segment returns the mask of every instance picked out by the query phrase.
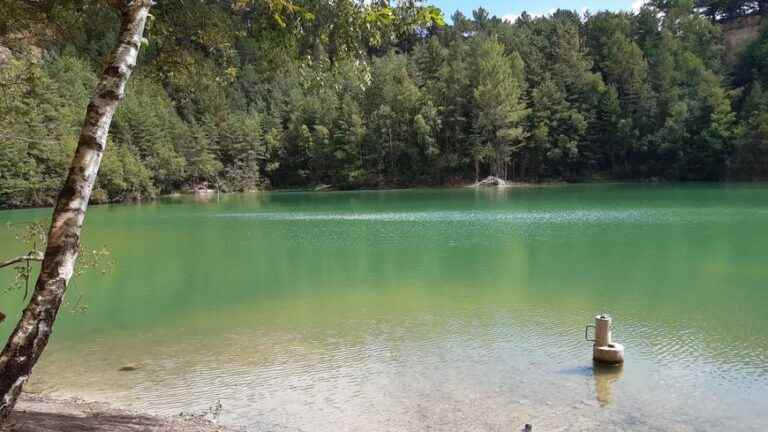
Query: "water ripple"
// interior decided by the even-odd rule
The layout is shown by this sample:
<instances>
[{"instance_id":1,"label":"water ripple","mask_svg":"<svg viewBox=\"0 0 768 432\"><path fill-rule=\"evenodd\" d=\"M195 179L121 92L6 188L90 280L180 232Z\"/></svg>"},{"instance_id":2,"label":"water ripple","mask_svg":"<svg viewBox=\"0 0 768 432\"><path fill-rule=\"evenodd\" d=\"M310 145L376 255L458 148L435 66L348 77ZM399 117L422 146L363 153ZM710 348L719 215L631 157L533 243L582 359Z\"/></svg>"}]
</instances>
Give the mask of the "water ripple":
<instances>
[{"instance_id":1,"label":"water ripple","mask_svg":"<svg viewBox=\"0 0 768 432\"><path fill-rule=\"evenodd\" d=\"M678 223L706 223L719 220L738 218L752 218L762 215L768 215L768 210L742 209L702 209L657 208L647 209L611 210L607 209L589 210L565 209L553 211L443 211L415 212L409 211L353 213L291 212L216 213L205 217L247 219L271 221L364 221L387 222L493 222L566 224L583 223L633 223L637 224Z\"/></svg>"}]
</instances>

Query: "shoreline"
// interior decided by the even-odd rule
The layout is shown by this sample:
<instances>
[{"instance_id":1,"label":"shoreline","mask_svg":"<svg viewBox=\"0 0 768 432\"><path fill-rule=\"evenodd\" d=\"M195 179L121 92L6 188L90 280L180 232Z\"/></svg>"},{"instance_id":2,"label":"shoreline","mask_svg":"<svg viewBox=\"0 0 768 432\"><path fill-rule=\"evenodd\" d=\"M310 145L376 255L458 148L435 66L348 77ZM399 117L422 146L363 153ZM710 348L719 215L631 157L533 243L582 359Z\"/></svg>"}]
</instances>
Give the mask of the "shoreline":
<instances>
[{"instance_id":1,"label":"shoreline","mask_svg":"<svg viewBox=\"0 0 768 432\"><path fill-rule=\"evenodd\" d=\"M404 185L395 183L369 187L363 186L350 188L333 186L317 188L324 185L287 187L274 187L241 191L223 191L219 193L225 195L237 193L264 193L275 192L279 193L298 192L304 193L311 192L321 193L336 192L392 191L426 189L455 189L474 188L496 189L538 187L558 185L578 184L580 183L558 182L510 182L503 186L478 186L473 182L453 182ZM182 197L193 197L206 198L217 195L218 190L212 189L203 190L180 190L158 195L154 197L145 199L130 199L117 201L99 202L89 202L89 207L112 205L125 205L149 203L164 199L170 199ZM29 206L5 207L0 206L0 211L41 209L52 209L54 205L31 205ZM613 183L613 181L607 182L595 181L590 183ZM625 183L618 180L617 183Z\"/></svg>"},{"instance_id":2,"label":"shoreline","mask_svg":"<svg viewBox=\"0 0 768 432\"><path fill-rule=\"evenodd\" d=\"M47 432L76 431L103 432L134 432L141 431L164 432L243 432L236 429L229 428L216 424L206 413L194 414L182 414L172 417L157 416L125 409L114 407L106 403L81 400L76 398L68 399L57 399L40 395L24 393L20 398L13 412L4 428L0 428L1 432Z\"/></svg>"},{"instance_id":3,"label":"shoreline","mask_svg":"<svg viewBox=\"0 0 768 432\"><path fill-rule=\"evenodd\" d=\"M377 187L337 188L332 186L325 188L319 189L311 187L281 188L276 188L260 190L255 192L300 192L304 193L311 192L321 193L336 192L368 192L391 191L420 190L429 190L450 189L455 190L473 188L493 190L494 189L537 187L576 184L578 183L556 182L507 182L507 184L502 186L492 186L478 185L473 182L465 183L425 184L419 184L404 186L395 184L387 185L382 185ZM176 196L191 195L183 193Z\"/></svg>"},{"instance_id":4,"label":"shoreline","mask_svg":"<svg viewBox=\"0 0 768 432\"><path fill-rule=\"evenodd\" d=\"M653 180L592 179L578 182L558 181L529 182L509 181L506 185L496 186L477 185L473 182L458 183L458 182L414 184L410 185L388 184L372 187L363 186L351 188L339 188L332 186L319 189L315 186L297 187L281 187L239 191L219 192L223 195L241 193L284 193L299 192L303 193L314 192L318 193L341 192L354 192L399 191L425 189L465 189L472 188L490 190L498 189L499 190L519 188L535 188L559 186L586 185L669 185L677 184L684 185L701 185L705 184L720 185L752 185L767 184L768 180L742 181L735 180L715 181L681 181ZM152 203L164 199L169 199L181 197L208 197L217 195L217 190L208 190L200 191L181 190L159 195L152 198L137 200L127 200L107 202L90 202L89 207L112 205L126 205ZM52 209L54 205L38 206L4 207L0 207L0 211L43 209Z\"/></svg>"}]
</instances>

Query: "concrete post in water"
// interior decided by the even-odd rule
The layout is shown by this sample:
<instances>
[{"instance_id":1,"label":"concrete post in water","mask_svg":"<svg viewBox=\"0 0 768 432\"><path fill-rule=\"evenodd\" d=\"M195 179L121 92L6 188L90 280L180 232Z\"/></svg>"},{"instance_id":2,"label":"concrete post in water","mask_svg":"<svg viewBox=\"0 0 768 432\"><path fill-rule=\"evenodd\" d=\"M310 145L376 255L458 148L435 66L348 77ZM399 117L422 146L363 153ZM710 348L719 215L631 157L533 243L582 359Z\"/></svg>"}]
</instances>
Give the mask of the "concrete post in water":
<instances>
[{"instance_id":1,"label":"concrete post in water","mask_svg":"<svg viewBox=\"0 0 768 432\"><path fill-rule=\"evenodd\" d=\"M595 317L595 346L608 346L611 342L612 337L611 330L610 326L612 321L611 317L606 315L600 315Z\"/></svg>"},{"instance_id":2,"label":"concrete post in water","mask_svg":"<svg viewBox=\"0 0 768 432\"><path fill-rule=\"evenodd\" d=\"M590 341L594 341L593 350L593 359L598 363L618 365L624 363L624 348L622 344L612 342L611 326L612 320L610 316L606 314L602 314L595 317L595 324L586 326L585 331L585 338ZM588 339L589 327L593 327L595 331L595 339Z\"/></svg>"}]
</instances>

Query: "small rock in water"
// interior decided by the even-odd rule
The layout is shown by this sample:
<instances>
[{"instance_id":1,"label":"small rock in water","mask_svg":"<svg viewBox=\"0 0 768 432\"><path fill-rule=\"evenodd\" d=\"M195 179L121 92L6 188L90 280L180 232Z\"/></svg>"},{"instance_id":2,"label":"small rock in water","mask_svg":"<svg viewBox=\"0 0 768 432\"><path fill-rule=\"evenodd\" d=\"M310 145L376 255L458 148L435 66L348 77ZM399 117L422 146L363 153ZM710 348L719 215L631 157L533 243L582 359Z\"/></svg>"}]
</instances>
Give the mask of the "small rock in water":
<instances>
[{"instance_id":1,"label":"small rock in water","mask_svg":"<svg viewBox=\"0 0 768 432\"><path fill-rule=\"evenodd\" d=\"M133 363L125 365L118 369L120 371L135 371L144 367L144 365L140 363Z\"/></svg>"}]
</instances>

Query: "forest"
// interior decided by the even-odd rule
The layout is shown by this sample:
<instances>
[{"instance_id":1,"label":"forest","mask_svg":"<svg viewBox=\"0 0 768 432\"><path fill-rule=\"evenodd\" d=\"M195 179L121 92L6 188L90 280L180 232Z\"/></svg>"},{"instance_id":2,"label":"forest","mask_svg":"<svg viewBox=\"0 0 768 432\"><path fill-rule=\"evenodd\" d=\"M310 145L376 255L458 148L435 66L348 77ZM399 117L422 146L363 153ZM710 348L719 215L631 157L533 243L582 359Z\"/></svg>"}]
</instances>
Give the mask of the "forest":
<instances>
[{"instance_id":1,"label":"forest","mask_svg":"<svg viewBox=\"0 0 768 432\"><path fill-rule=\"evenodd\" d=\"M159 195L203 187L232 192L271 188L311 188L325 183L339 189L462 184L489 175L525 182L614 180L673 181L756 180L768 178L768 22L763 18L761 35L741 49L734 61L727 61L722 24L768 14L768 1L654 0L635 12L559 10L547 16L521 15L512 23L479 8L468 17L458 11L447 17L437 8L415 0L358 2L351 0L205 0L201 1L163 0L154 6L135 72L114 121L92 202L112 202L149 199ZM44 206L53 204L76 146L84 111L120 27L116 11L105 0L0 0L0 179L0 207Z\"/></svg>"}]
</instances>

